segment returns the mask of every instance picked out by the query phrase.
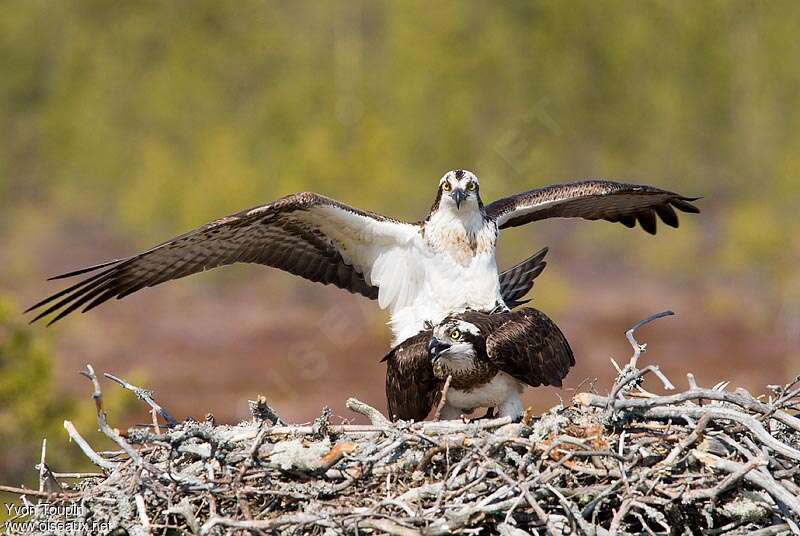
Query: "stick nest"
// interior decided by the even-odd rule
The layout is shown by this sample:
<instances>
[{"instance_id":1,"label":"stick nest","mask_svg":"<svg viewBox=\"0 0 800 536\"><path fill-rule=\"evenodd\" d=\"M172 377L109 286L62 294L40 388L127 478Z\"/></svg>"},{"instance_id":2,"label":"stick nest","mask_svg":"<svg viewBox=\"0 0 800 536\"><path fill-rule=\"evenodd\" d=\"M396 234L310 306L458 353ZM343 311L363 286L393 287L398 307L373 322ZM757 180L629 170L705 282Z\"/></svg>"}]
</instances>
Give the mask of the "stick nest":
<instances>
[{"instance_id":1,"label":"stick nest","mask_svg":"<svg viewBox=\"0 0 800 536\"><path fill-rule=\"evenodd\" d=\"M644 347L633 339L634 329L627 333L635 352L608 394L580 393L568 404L539 415L527 414L519 424L506 418L469 421L389 422L379 411L352 398L347 407L369 418L371 425L331 424L329 410L308 425L285 425L263 399L252 403L253 421L234 426L215 426L213 422L175 421L152 400L151 394L113 376L114 381L138 394L167 425L133 428L123 437L106 425L97 378L90 366L85 374L94 381L99 427L121 447L118 452L96 453L86 444L80 446L102 471L80 478L68 487L41 463L42 489L38 495L51 503L82 504L88 522L106 522L120 534L263 534L272 533L437 535L454 533L547 534L797 534L800 515L800 420L796 415L800 381L769 389L767 396L755 397L743 390L729 391L726 384L701 389L688 374L688 390L657 396L639 386L645 374L658 375L667 390L674 387L656 367L636 368ZM81 445L74 426L69 434Z\"/></svg>"}]
</instances>

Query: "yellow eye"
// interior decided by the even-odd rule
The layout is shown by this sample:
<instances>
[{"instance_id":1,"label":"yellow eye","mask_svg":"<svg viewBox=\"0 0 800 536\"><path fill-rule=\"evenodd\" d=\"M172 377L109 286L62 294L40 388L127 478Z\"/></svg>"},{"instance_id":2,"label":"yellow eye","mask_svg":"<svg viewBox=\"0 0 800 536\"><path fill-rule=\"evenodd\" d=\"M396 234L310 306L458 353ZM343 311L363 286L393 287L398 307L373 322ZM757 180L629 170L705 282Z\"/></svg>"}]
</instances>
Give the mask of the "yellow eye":
<instances>
[{"instance_id":1,"label":"yellow eye","mask_svg":"<svg viewBox=\"0 0 800 536\"><path fill-rule=\"evenodd\" d=\"M450 183L448 182L444 182L442 186L443 190L446 192L447 192L451 191L452 187Z\"/></svg>"},{"instance_id":2,"label":"yellow eye","mask_svg":"<svg viewBox=\"0 0 800 536\"><path fill-rule=\"evenodd\" d=\"M462 335L460 331L456 328L457 329L453 329L450 333L450 337L451 339L456 341L461 339Z\"/></svg>"},{"instance_id":3,"label":"yellow eye","mask_svg":"<svg viewBox=\"0 0 800 536\"><path fill-rule=\"evenodd\" d=\"M469 184L468 182L467 189L469 191L473 191L476 189L476 185L474 182L470 182Z\"/></svg>"}]
</instances>

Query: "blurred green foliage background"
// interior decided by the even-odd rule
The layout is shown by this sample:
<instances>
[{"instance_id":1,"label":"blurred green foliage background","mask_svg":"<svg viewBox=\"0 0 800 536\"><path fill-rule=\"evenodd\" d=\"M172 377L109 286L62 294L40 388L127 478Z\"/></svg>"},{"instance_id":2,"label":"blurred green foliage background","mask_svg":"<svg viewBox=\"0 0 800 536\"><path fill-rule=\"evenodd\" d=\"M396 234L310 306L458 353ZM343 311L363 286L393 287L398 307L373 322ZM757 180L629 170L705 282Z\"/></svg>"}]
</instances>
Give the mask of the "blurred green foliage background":
<instances>
[{"instance_id":1,"label":"blurred green foliage background","mask_svg":"<svg viewBox=\"0 0 800 536\"><path fill-rule=\"evenodd\" d=\"M54 387L52 368L53 364L50 345L43 337L38 337L21 321L19 311L7 300L0 300L0 444L2 448L0 459L0 475L5 483L26 481L33 484L35 475L34 464L40 461L38 453L43 438L51 437L47 452L50 460L57 460L57 465L75 470L92 470L91 466L76 447L67 443L63 429L63 420L70 420L80 430L82 435L99 447L111 449L115 445L97 433L96 415L93 405L78 403L76 399L60 394ZM113 390L104 400L106 410L124 418L133 414L132 400ZM8 510L2 507L0 522L7 518ZM1 492L0 498L6 498Z\"/></svg>"},{"instance_id":2,"label":"blurred green foliage background","mask_svg":"<svg viewBox=\"0 0 800 536\"><path fill-rule=\"evenodd\" d=\"M627 352L620 333L643 314L674 306L682 316L662 344L675 363L722 370L749 387L797 373L800 308L800 53L800 3L789 1L398 1L284 2L259 0L197 1L20 0L3 2L0 37L0 291L26 304L54 289L42 282L43 276L134 251L225 214L296 191L314 190L362 207L413 220L425 215L439 177L450 168L469 168L479 173L484 200L546 184L599 176L650 184L701 197L702 214L654 237L609 224L556 221L505 234L500 244L504 261L518 260L543 245L551 245L550 266L537 286L537 306L555 315L577 347L596 360L577 374L608 374L607 354ZM238 415L239 403L261 385L287 403L289 416L313 418L312 405L295 411L287 401L303 398L313 403L366 389L380 405L383 369L375 365L389 338L375 307L279 274L234 269L106 306L86 318L68 320L55 334L55 385L71 395L84 394L74 366L90 358L119 372L140 366L174 405L198 411L198 398L224 415ZM283 372L274 369L300 340L323 353L319 375L297 378L291 362ZM338 306L353 312L366 341L340 343L320 326ZM52 424L30 414L23 394L0 382L5 413L29 421L36 437ZM4 343L4 366L32 366L45 383L49 364L38 351L19 349L13 341ZM345 373L332 378L341 353L372 368L360 384ZM236 396L216 399L208 374ZM319 397L280 394L286 384ZM4 416L0 435L18 429ZM45 404L42 415L60 413ZM3 466L0 476L19 475Z\"/></svg>"}]
</instances>

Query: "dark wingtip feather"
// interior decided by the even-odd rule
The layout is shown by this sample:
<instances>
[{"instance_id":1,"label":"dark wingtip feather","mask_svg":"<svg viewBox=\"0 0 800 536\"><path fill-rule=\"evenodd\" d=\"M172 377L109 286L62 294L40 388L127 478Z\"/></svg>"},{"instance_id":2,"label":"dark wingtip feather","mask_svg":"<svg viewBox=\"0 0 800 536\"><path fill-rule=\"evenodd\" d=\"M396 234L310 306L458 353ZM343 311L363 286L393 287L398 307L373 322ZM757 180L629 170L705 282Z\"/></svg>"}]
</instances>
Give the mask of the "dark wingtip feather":
<instances>
[{"instance_id":1,"label":"dark wingtip feather","mask_svg":"<svg viewBox=\"0 0 800 536\"><path fill-rule=\"evenodd\" d=\"M101 284L111 276L110 272L113 268L91 276L80 281L75 284L49 296L29 307L23 314L27 314L56 300L60 300L57 305L52 306L32 320L31 323L35 322L43 316L47 315L64 305L82 293L87 291L91 292L91 289Z\"/></svg>"},{"instance_id":2,"label":"dark wingtip feather","mask_svg":"<svg viewBox=\"0 0 800 536\"><path fill-rule=\"evenodd\" d=\"M66 308L58 313L58 314L45 325L49 327L65 317L66 316L73 312L75 308Z\"/></svg>"},{"instance_id":3,"label":"dark wingtip feather","mask_svg":"<svg viewBox=\"0 0 800 536\"><path fill-rule=\"evenodd\" d=\"M665 224L674 228L679 228L679 220L677 215L671 205L664 203L666 204L654 206L656 212L659 217Z\"/></svg>"},{"instance_id":4,"label":"dark wingtip feather","mask_svg":"<svg viewBox=\"0 0 800 536\"><path fill-rule=\"evenodd\" d=\"M109 261L99 264L83 268L66 273L54 276L47 278L47 281L59 280L84 274L104 268L108 267L126 260L127 259L118 259Z\"/></svg>"},{"instance_id":5,"label":"dark wingtip feather","mask_svg":"<svg viewBox=\"0 0 800 536\"><path fill-rule=\"evenodd\" d=\"M109 287L113 288L113 283L110 281L106 281L81 290L59 302L43 313L46 314L53 312L59 308L64 307L47 325L49 326L76 310L89 301L99 295L106 295L109 291Z\"/></svg>"},{"instance_id":6,"label":"dark wingtip feather","mask_svg":"<svg viewBox=\"0 0 800 536\"><path fill-rule=\"evenodd\" d=\"M29 313L81 287L83 287L96 280L104 274L99 274L62 290L47 297L34 304L26 309L23 314Z\"/></svg>"},{"instance_id":7,"label":"dark wingtip feather","mask_svg":"<svg viewBox=\"0 0 800 536\"><path fill-rule=\"evenodd\" d=\"M545 246L525 260L518 264L517 266L527 265L533 263L540 261L546 256L549 251L549 247Z\"/></svg>"},{"instance_id":8,"label":"dark wingtip feather","mask_svg":"<svg viewBox=\"0 0 800 536\"><path fill-rule=\"evenodd\" d=\"M639 213L637 218L642 228L651 235L655 235L657 232L657 226L655 212L651 209Z\"/></svg>"},{"instance_id":9,"label":"dark wingtip feather","mask_svg":"<svg viewBox=\"0 0 800 536\"><path fill-rule=\"evenodd\" d=\"M689 202L690 199L692 201L696 199L686 198L680 198L671 200L671 204L683 212L696 214L700 213L700 209L694 205Z\"/></svg>"},{"instance_id":10,"label":"dark wingtip feather","mask_svg":"<svg viewBox=\"0 0 800 536\"><path fill-rule=\"evenodd\" d=\"M69 296L63 300L62 300L42 311L30 321L33 323L49 315L70 302L75 296ZM49 325L53 323L52 321L46 325Z\"/></svg>"},{"instance_id":11,"label":"dark wingtip feather","mask_svg":"<svg viewBox=\"0 0 800 536\"><path fill-rule=\"evenodd\" d=\"M47 312L42 312L44 313L40 313L35 317L31 320L30 319L29 324L33 324L35 323L43 317L46 316Z\"/></svg>"},{"instance_id":12,"label":"dark wingtip feather","mask_svg":"<svg viewBox=\"0 0 800 536\"><path fill-rule=\"evenodd\" d=\"M636 222L636 218L632 215L620 215L619 220L619 222L626 226L626 227L631 228L635 227Z\"/></svg>"},{"instance_id":13,"label":"dark wingtip feather","mask_svg":"<svg viewBox=\"0 0 800 536\"><path fill-rule=\"evenodd\" d=\"M81 313L85 313L104 303L120 292L117 288L113 288L104 292L98 296L92 301L82 309Z\"/></svg>"},{"instance_id":14,"label":"dark wingtip feather","mask_svg":"<svg viewBox=\"0 0 800 536\"><path fill-rule=\"evenodd\" d=\"M43 299L24 310L22 314L27 314L44 305L50 301L51 301L51 297L50 297ZM30 321L30 323L36 322L35 321L35 319Z\"/></svg>"},{"instance_id":15,"label":"dark wingtip feather","mask_svg":"<svg viewBox=\"0 0 800 536\"><path fill-rule=\"evenodd\" d=\"M46 327L49 327L55 323L59 320L64 316L62 312L61 314L60 314L48 322L47 321Z\"/></svg>"},{"instance_id":16,"label":"dark wingtip feather","mask_svg":"<svg viewBox=\"0 0 800 536\"><path fill-rule=\"evenodd\" d=\"M516 300L509 303L506 303L506 306L510 309L515 309L530 302L532 300Z\"/></svg>"},{"instance_id":17,"label":"dark wingtip feather","mask_svg":"<svg viewBox=\"0 0 800 536\"><path fill-rule=\"evenodd\" d=\"M535 279L543 272L547 265L547 262L543 261L535 263L531 268L520 274L520 279L525 276L525 280L518 282L515 288L521 288L527 286L533 286Z\"/></svg>"}]
</instances>

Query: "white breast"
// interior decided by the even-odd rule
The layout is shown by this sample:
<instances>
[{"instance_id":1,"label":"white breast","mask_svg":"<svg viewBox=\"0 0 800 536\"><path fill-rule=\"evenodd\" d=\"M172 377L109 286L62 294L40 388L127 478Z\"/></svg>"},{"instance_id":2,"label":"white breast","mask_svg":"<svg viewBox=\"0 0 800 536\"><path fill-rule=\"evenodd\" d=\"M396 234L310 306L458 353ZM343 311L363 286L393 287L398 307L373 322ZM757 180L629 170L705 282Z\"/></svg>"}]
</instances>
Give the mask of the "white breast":
<instances>
[{"instance_id":1,"label":"white breast","mask_svg":"<svg viewBox=\"0 0 800 536\"><path fill-rule=\"evenodd\" d=\"M496 228L490 223L475 231L477 247L473 248L467 241L462 244L469 249L469 256L464 256L460 250L453 254L447 249L454 247L454 243L445 241L450 230L441 232L435 227L426 227L425 237L415 258L406 260L415 265L414 295L395 307L390 307L391 318L390 322L394 336L394 345L424 330L426 321L436 324L450 314L470 308L478 310L492 310L501 299L498 270L495 255Z\"/></svg>"},{"instance_id":2,"label":"white breast","mask_svg":"<svg viewBox=\"0 0 800 536\"><path fill-rule=\"evenodd\" d=\"M389 310L395 345L425 329L425 322L438 323L449 314L467 309L492 310L501 298L495 254L497 228L494 223L486 221L476 204L473 210L439 210L434 212L422 228L416 227L411 235L394 241L391 247L369 248L347 255L361 260L360 264L370 267L364 270L366 283L379 287L378 302L380 307ZM372 244L372 240L361 240L360 242Z\"/></svg>"},{"instance_id":3,"label":"white breast","mask_svg":"<svg viewBox=\"0 0 800 536\"><path fill-rule=\"evenodd\" d=\"M482 386L466 391L462 391L450 388L447 395L447 403L455 408L463 410L471 410L476 408L501 406L510 399L517 399L524 387L520 382L504 372L499 372L494 378Z\"/></svg>"}]
</instances>

